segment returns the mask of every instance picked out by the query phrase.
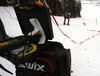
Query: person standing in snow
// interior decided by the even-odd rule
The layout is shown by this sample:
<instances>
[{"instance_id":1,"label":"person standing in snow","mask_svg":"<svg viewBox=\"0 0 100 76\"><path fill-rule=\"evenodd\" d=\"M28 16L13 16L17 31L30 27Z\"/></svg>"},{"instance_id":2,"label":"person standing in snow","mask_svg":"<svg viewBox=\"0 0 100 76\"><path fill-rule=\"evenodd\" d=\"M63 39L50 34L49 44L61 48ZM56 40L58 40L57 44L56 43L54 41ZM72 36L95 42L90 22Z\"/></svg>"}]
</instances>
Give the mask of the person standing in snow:
<instances>
[{"instance_id":1,"label":"person standing in snow","mask_svg":"<svg viewBox=\"0 0 100 76\"><path fill-rule=\"evenodd\" d=\"M64 25L66 25L66 19L68 19L67 25L69 25L69 24L71 13L65 13L64 16Z\"/></svg>"}]
</instances>

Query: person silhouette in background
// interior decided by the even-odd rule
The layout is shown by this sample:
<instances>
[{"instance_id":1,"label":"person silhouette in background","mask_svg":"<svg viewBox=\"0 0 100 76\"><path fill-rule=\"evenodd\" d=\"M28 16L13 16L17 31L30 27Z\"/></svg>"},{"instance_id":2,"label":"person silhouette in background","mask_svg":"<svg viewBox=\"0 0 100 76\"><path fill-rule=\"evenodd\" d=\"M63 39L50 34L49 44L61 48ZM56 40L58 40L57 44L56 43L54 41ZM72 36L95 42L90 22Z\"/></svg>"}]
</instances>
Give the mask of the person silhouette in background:
<instances>
[{"instance_id":1,"label":"person silhouette in background","mask_svg":"<svg viewBox=\"0 0 100 76\"><path fill-rule=\"evenodd\" d=\"M64 16L64 25L66 25L66 19L68 19L67 25L69 25L71 13L65 13Z\"/></svg>"}]
</instances>

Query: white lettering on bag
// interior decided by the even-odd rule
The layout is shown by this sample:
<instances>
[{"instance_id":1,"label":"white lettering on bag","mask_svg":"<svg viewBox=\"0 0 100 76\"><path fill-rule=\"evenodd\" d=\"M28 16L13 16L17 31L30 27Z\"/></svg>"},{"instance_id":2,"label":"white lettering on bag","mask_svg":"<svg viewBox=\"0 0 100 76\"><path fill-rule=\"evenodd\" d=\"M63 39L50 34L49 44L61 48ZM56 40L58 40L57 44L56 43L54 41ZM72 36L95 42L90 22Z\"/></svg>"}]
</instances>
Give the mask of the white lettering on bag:
<instances>
[{"instance_id":1,"label":"white lettering on bag","mask_svg":"<svg viewBox=\"0 0 100 76\"><path fill-rule=\"evenodd\" d=\"M30 70L34 69L33 70L45 72L43 68L46 66L44 65L40 65L35 62L33 63L25 63L25 65L23 64L18 65L18 67L23 68L32 69Z\"/></svg>"}]
</instances>

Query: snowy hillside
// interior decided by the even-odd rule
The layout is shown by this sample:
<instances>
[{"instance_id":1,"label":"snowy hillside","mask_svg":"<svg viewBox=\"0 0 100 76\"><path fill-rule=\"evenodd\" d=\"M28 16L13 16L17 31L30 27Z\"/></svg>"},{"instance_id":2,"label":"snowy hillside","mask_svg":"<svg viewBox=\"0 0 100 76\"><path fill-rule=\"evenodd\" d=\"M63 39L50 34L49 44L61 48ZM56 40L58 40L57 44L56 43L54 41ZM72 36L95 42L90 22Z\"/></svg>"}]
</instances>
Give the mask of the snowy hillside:
<instances>
[{"instance_id":1,"label":"snowy hillside","mask_svg":"<svg viewBox=\"0 0 100 76\"><path fill-rule=\"evenodd\" d=\"M86 5L83 4L81 13L82 17L80 18L71 18L69 26L65 25L63 25L63 20L64 20L63 16L57 16L55 17L59 25L59 27L58 28L54 21L52 18L52 23L53 27L54 37L53 41L57 41L62 43L66 49L69 48L71 49L72 65L72 72L73 70L72 76L100 76L100 20L100 10L99 12L100 6ZM12 37L17 36L22 34L18 23L13 9L11 8L13 7L0 7L0 18L2 19L6 29L7 34ZM60 28L67 36L71 37L70 38L66 37L64 34L63 35L59 29ZM1 60L0 60L1 63L3 61ZM9 65L8 67L11 69ZM1 74L2 74L1 70L0 73ZM3 62L6 64L8 63ZM85 25L83 24L84 22L85 24ZM10 75L5 75L8 76ZM81 43L82 41L82 45ZM1 57L0 59L2 59Z\"/></svg>"},{"instance_id":2,"label":"snowy hillside","mask_svg":"<svg viewBox=\"0 0 100 76\"><path fill-rule=\"evenodd\" d=\"M100 59L99 61L100 55L100 45L99 47L100 43L100 33L95 31L99 31L100 29L100 23L99 18L100 20L100 14L99 16L100 11L97 9L100 9L100 6L86 5L81 5L83 6L82 9L81 13L82 17L80 18L72 18L70 22L70 26L68 26L62 25L63 21L63 17L56 17L57 20L60 26L60 27L64 33L70 37L71 39L68 38L65 36L59 31L58 32L56 27L55 29L56 26L54 25L54 32L55 36L54 40L60 41L60 42L64 44L65 48L69 48L71 49L72 57L72 72L73 70L72 76L100 76L99 72L100 68L99 70L100 64ZM77 43L72 42L71 40L72 39L73 40ZM84 42L83 44L79 44L82 42ZM85 23L85 25L82 24ZM92 31L89 31L90 30Z\"/></svg>"}]
</instances>

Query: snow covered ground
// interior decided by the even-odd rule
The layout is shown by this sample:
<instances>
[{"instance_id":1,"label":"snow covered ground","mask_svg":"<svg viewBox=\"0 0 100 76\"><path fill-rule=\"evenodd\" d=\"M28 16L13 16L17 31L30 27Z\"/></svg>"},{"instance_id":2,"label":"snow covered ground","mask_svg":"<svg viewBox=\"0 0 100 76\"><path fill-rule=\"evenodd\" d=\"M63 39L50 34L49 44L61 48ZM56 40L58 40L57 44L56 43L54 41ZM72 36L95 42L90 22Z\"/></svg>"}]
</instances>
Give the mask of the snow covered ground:
<instances>
[{"instance_id":1,"label":"snow covered ground","mask_svg":"<svg viewBox=\"0 0 100 76\"><path fill-rule=\"evenodd\" d=\"M99 42L100 38L100 35L98 33L100 32L95 32L99 30L100 30L100 13L99 15L100 11L97 9L100 9L100 6L83 5L81 13L82 17L80 18L72 18L70 22L70 25L68 26L62 25L63 21L63 17L56 17L56 19L58 22L60 26L60 27L65 34L69 36L72 40L76 41L77 43L72 42L70 39L65 36L57 29L55 24L53 24L54 29L54 33L55 37L54 40L60 41L65 47L65 48L69 48L71 49L72 63L72 72L73 70L72 76L100 76L99 71L100 73L100 59L99 61L100 55L100 51L99 53L100 47L100 40ZM90 30L97 30L95 31L88 31ZM82 42L84 41L84 43L82 44L79 43ZM82 24L85 23L85 25ZM93 36L95 37L92 37ZM91 39L88 39L89 38Z\"/></svg>"},{"instance_id":2,"label":"snow covered ground","mask_svg":"<svg viewBox=\"0 0 100 76\"><path fill-rule=\"evenodd\" d=\"M85 6L83 3L81 13L82 17L80 18L71 18L69 27L68 25L63 25L63 17L61 16L55 16L56 19L59 25L60 26L58 28L54 21L52 18L52 22L54 35L53 41L57 41L62 43L66 49L69 48L71 49L72 65L72 72L73 70L72 76L100 76L100 44L100 33L98 32L96 32L100 30L100 10L100 6L95 6L86 4ZM11 7L0 7L0 17L2 20L5 26L6 31L8 35L14 37L22 34L18 23L15 15L14 12ZM63 32L65 34L71 38L69 38L63 35L59 29L60 28ZM7 75L5 76L9 76L11 75ZM72 42L75 41L76 43ZM85 24L85 25L83 24L84 22ZM3 61L1 60L0 60L1 62ZM82 44L80 43L83 42ZM0 73L1 75L1 70ZM5 64L7 64L6 62Z\"/></svg>"}]
</instances>

